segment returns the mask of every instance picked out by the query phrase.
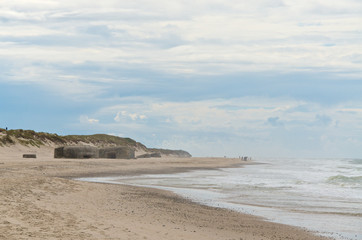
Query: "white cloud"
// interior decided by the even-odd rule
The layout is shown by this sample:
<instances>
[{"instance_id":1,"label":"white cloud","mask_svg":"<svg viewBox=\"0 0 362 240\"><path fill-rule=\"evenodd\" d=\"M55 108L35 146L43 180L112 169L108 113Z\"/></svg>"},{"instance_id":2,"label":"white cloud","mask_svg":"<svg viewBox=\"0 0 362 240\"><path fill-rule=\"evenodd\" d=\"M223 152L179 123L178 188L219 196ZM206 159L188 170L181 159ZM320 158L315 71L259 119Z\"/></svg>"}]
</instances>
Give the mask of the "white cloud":
<instances>
[{"instance_id":1,"label":"white cloud","mask_svg":"<svg viewBox=\"0 0 362 240\"><path fill-rule=\"evenodd\" d=\"M30 0L9 2L0 11L11 24L0 26L0 35L17 44L0 51L0 57L16 61L37 61L51 63L69 62L74 64L94 61L103 64L141 64L154 70L175 73L218 74L245 71L302 71L320 70L356 72L361 76L361 62L348 60L348 56L354 56L362 53L360 46L360 28L362 8L358 1L350 0L341 2L321 1L251 1L247 2L233 1L174 1L166 3L162 1L60 1L50 1ZM69 38L65 43L50 47L44 45L47 39L37 42L31 39L18 39L13 37L31 37L49 36L56 38ZM96 34L92 35L83 30L95 26L108 30L106 34Z\"/></svg>"},{"instance_id":2,"label":"white cloud","mask_svg":"<svg viewBox=\"0 0 362 240\"><path fill-rule=\"evenodd\" d=\"M141 100L129 99L124 99L125 104L108 107L101 109L97 114L103 117L111 115L116 111L117 113L113 120L120 122L122 118L136 120L148 118L150 120L154 121L154 125L162 126L165 123L178 129L190 131L194 130L203 131L224 131L248 129L260 130L268 128L266 122L270 119L283 119L284 123L292 127L300 125L309 125L316 121L316 114L321 113L318 120L324 120L335 110L327 110L315 104L289 99L277 99L244 97L246 98L224 99L216 99L199 101L183 102L171 102L145 98ZM131 113L132 110L139 112L147 113L147 117L143 114ZM301 106L308 110L300 111L297 109Z\"/></svg>"},{"instance_id":3,"label":"white cloud","mask_svg":"<svg viewBox=\"0 0 362 240\"><path fill-rule=\"evenodd\" d=\"M83 123L90 124L94 124L99 123L99 120L97 119L87 117L89 116L83 115L80 117L80 122Z\"/></svg>"},{"instance_id":4,"label":"white cloud","mask_svg":"<svg viewBox=\"0 0 362 240\"><path fill-rule=\"evenodd\" d=\"M339 111L349 113L357 113L362 114L362 108L342 108L344 109L339 109Z\"/></svg>"},{"instance_id":5,"label":"white cloud","mask_svg":"<svg viewBox=\"0 0 362 240\"><path fill-rule=\"evenodd\" d=\"M121 125L111 125L115 132L119 130L130 129L128 133L121 133L130 135L149 146L175 148L181 148L191 151L196 156L215 155L219 156L245 154L259 156L313 156L313 154L320 156L331 156L332 153L342 155L343 150L337 147L339 143L345 149L358 149L356 143L362 143L360 121L362 121L362 115L357 111L349 112L356 109L351 106L359 106L348 103L326 107L317 103L301 101L285 98L278 98L244 97L246 98L222 99L215 99L185 102L173 102L147 98L128 98L122 99L123 104L104 108L99 111L96 115L103 118L112 117L114 112L118 111L117 117L124 119L118 121ZM135 120L139 120L141 115L134 112L142 112L146 114L148 121L135 125ZM354 144L350 146L344 144L354 138ZM340 111L344 108L348 111Z\"/></svg>"},{"instance_id":6,"label":"white cloud","mask_svg":"<svg viewBox=\"0 0 362 240\"><path fill-rule=\"evenodd\" d=\"M121 120L120 116L120 112L118 112L114 118L114 121L119 122Z\"/></svg>"},{"instance_id":7,"label":"white cloud","mask_svg":"<svg viewBox=\"0 0 362 240\"><path fill-rule=\"evenodd\" d=\"M143 120L147 118L147 116L142 114L133 113L129 113L126 111L119 111L114 118L114 121L119 122L123 121L122 120L122 117L124 117L128 119L132 119L134 121L139 120Z\"/></svg>"}]
</instances>

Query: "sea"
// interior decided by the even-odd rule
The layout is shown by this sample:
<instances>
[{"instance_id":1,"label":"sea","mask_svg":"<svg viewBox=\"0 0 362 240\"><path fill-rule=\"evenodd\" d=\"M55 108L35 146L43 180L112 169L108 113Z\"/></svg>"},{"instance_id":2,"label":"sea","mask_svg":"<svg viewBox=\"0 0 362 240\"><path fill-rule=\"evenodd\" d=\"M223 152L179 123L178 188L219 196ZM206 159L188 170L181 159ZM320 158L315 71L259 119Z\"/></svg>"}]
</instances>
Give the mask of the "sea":
<instances>
[{"instance_id":1,"label":"sea","mask_svg":"<svg viewBox=\"0 0 362 240\"><path fill-rule=\"evenodd\" d=\"M136 176L128 176L93 178L83 178L78 180L118 184L124 184L169 190L198 203L221 208L226 208L248 214L259 216L268 221L297 226L312 231L317 234L330 237L339 240L362 240L362 159L342 159L338 158L324 159L282 158L255 159L253 164L232 168L224 168L213 170L201 170L172 174L156 174Z\"/></svg>"}]
</instances>

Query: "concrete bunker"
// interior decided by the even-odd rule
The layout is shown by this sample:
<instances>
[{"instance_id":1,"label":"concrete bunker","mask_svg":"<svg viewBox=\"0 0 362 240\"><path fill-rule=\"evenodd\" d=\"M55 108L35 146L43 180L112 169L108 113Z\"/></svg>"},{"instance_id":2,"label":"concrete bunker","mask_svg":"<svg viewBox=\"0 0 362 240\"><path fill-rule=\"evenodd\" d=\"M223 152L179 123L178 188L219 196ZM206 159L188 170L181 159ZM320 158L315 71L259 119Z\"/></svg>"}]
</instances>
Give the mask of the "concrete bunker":
<instances>
[{"instance_id":1,"label":"concrete bunker","mask_svg":"<svg viewBox=\"0 0 362 240\"><path fill-rule=\"evenodd\" d=\"M120 147L98 148L90 146L66 146L62 147L55 148L54 153L54 158L71 158L78 159L97 158L120 159L131 159L135 158L135 151L133 148L120 146Z\"/></svg>"},{"instance_id":2,"label":"concrete bunker","mask_svg":"<svg viewBox=\"0 0 362 240\"><path fill-rule=\"evenodd\" d=\"M108 148L103 148L99 149L99 158L122 159L134 159L135 157L135 152L132 148L128 147L110 147Z\"/></svg>"},{"instance_id":3,"label":"concrete bunker","mask_svg":"<svg viewBox=\"0 0 362 240\"><path fill-rule=\"evenodd\" d=\"M70 158L81 159L94 158L98 158L99 153L97 148L96 147L88 146L66 146L64 147L60 147L55 149L54 154L54 158Z\"/></svg>"}]
</instances>

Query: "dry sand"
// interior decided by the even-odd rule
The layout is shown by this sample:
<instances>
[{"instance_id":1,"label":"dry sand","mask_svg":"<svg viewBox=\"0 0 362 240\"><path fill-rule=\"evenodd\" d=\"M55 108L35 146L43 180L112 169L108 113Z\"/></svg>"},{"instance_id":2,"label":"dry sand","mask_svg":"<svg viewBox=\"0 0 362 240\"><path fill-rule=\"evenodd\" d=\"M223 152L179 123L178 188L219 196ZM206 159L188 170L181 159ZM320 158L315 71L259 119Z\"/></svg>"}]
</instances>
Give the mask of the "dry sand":
<instances>
[{"instance_id":1,"label":"dry sand","mask_svg":"<svg viewBox=\"0 0 362 240\"><path fill-rule=\"evenodd\" d=\"M166 191L122 185L80 182L71 179L71 177L132 174L181 172L193 169L213 168L233 166L241 162L237 159L198 158L186 159L153 159L119 160L100 159L86 160L53 159L52 148L32 149L20 146L9 148L0 148L0 239L75 239L149 239L160 240L164 239L207 240L302 239L326 239L314 235L304 230L284 225L264 221L260 218L235 212L228 210L209 207L193 203L174 194ZM37 153L38 159L22 159L22 153Z\"/></svg>"}]
</instances>

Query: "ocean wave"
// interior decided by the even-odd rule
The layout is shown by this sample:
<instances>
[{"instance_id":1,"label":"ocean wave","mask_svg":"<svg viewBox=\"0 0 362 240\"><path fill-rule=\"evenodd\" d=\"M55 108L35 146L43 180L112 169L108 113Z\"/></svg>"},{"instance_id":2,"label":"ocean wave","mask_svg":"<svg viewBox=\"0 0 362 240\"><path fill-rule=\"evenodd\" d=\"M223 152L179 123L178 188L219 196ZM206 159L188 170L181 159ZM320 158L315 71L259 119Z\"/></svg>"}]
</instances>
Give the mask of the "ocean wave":
<instances>
[{"instance_id":1,"label":"ocean wave","mask_svg":"<svg viewBox=\"0 0 362 240\"><path fill-rule=\"evenodd\" d=\"M351 164L353 164L362 165L362 159L353 159L348 162Z\"/></svg>"},{"instance_id":2,"label":"ocean wave","mask_svg":"<svg viewBox=\"0 0 362 240\"><path fill-rule=\"evenodd\" d=\"M352 176L350 177L342 175L337 175L335 176L330 177L327 179L327 183L333 184L337 184L342 186L347 185L362 186L362 176Z\"/></svg>"}]
</instances>

